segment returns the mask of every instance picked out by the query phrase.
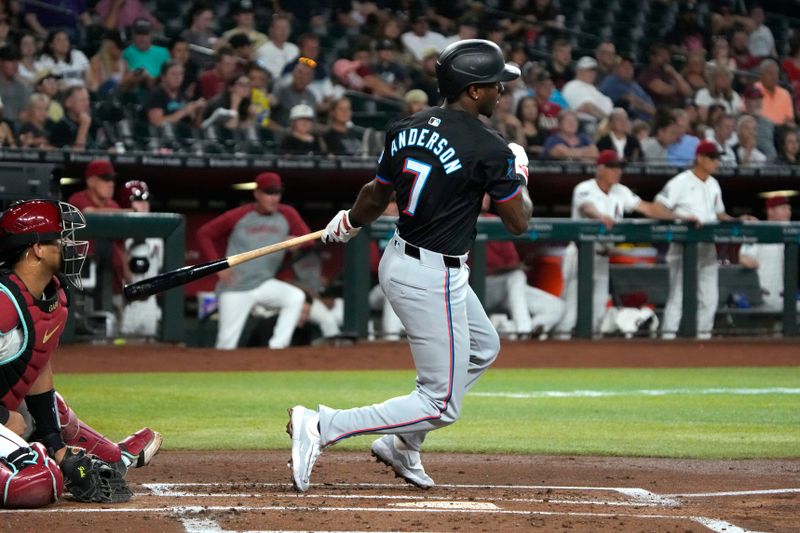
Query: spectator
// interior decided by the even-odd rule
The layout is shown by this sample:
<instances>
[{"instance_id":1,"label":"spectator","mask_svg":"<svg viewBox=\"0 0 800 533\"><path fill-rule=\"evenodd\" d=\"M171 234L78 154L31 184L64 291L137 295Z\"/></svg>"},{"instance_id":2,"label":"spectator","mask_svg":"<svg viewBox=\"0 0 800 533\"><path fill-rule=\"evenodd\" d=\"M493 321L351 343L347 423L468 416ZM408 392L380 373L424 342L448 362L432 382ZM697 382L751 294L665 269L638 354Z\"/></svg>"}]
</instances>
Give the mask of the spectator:
<instances>
[{"instance_id":1,"label":"spectator","mask_svg":"<svg viewBox=\"0 0 800 533\"><path fill-rule=\"evenodd\" d=\"M693 2L681 4L678 11L677 17L670 32L665 37L665 39L675 53L684 55L689 54L695 51L705 49L705 37L707 33L705 29L701 26L698 16L697 5Z\"/></svg>"},{"instance_id":2,"label":"spectator","mask_svg":"<svg viewBox=\"0 0 800 533\"><path fill-rule=\"evenodd\" d=\"M576 63L576 78L564 85L562 93L571 110L575 111L582 120L596 121L604 119L610 114L613 107L612 100L597 89L594 84L597 76L597 63L592 57L584 56Z\"/></svg>"},{"instance_id":3,"label":"spectator","mask_svg":"<svg viewBox=\"0 0 800 533\"><path fill-rule=\"evenodd\" d=\"M9 147L16 148L16 141L13 132L8 123L4 121L2 116L3 108L1 100L0 103L0 147Z\"/></svg>"},{"instance_id":4,"label":"spectator","mask_svg":"<svg viewBox=\"0 0 800 533\"><path fill-rule=\"evenodd\" d=\"M136 20L132 26L132 43L123 52L123 57L126 61L130 71L141 72L140 77L149 76L152 80L159 76L162 66L171 56L166 48L152 44L152 24L146 19L141 18ZM152 81L146 81L147 85L151 85Z\"/></svg>"},{"instance_id":5,"label":"spectator","mask_svg":"<svg viewBox=\"0 0 800 533\"><path fill-rule=\"evenodd\" d=\"M134 24L137 19L144 19L150 22L156 30L162 30L162 25L144 6L140 0L100 0L95 7L94 10L100 19L103 26L108 30L114 30L120 32L124 31L129 27Z\"/></svg>"},{"instance_id":6,"label":"spectator","mask_svg":"<svg viewBox=\"0 0 800 533\"><path fill-rule=\"evenodd\" d=\"M551 159L587 161L591 161L597 157L597 148L585 134L578 133L578 119L576 114L569 110L563 110L559 116L559 127L557 132L550 135L547 139L543 148L543 157Z\"/></svg>"},{"instance_id":7,"label":"spectator","mask_svg":"<svg viewBox=\"0 0 800 533\"><path fill-rule=\"evenodd\" d=\"M757 148L757 123L754 117L744 114L738 120L736 130L737 128L738 143L731 148L735 156L735 161L737 166L757 166L761 165L767 161L767 157Z\"/></svg>"},{"instance_id":8,"label":"spectator","mask_svg":"<svg viewBox=\"0 0 800 533\"><path fill-rule=\"evenodd\" d=\"M248 64L253 58L254 53L250 39L243 33L232 35L229 41L234 56L238 62L239 66Z\"/></svg>"},{"instance_id":9,"label":"spectator","mask_svg":"<svg viewBox=\"0 0 800 533\"><path fill-rule=\"evenodd\" d=\"M160 127L165 124L182 124L186 126L198 125L206 102L203 97L189 102L180 90L182 85L184 72L182 65L173 61L169 61L163 64L158 86L150 93L145 107L145 111L149 124L156 127Z\"/></svg>"},{"instance_id":10,"label":"spectator","mask_svg":"<svg viewBox=\"0 0 800 533\"><path fill-rule=\"evenodd\" d=\"M273 111L272 117L276 122L282 126L288 126L290 121L289 116L290 110L295 106L302 103L311 106L312 108L316 107L317 103L316 97L309 87L314 76L313 72L316 64L313 60L305 63L297 65L293 70L290 78L282 80L276 84L274 95L277 101Z\"/></svg>"},{"instance_id":11,"label":"spectator","mask_svg":"<svg viewBox=\"0 0 800 533\"><path fill-rule=\"evenodd\" d=\"M695 153L700 140L699 138L691 134L691 123L689 115L684 109L675 109L673 112L677 129L678 136L676 141L667 148L667 163L675 166L687 167L693 163Z\"/></svg>"},{"instance_id":12,"label":"spectator","mask_svg":"<svg viewBox=\"0 0 800 533\"><path fill-rule=\"evenodd\" d=\"M430 30L427 19L424 15L420 13L412 17L411 26L411 30L402 34L401 40L404 47L416 61L422 62L427 52L431 49L436 50L437 54L443 50L447 44L447 40L442 34Z\"/></svg>"},{"instance_id":13,"label":"spectator","mask_svg":"<svg viewBox=\"0 0 800 533\"><path fill-rule=\"evenodd\" d=\"M249 77L243 73L229 81L224 91L208 102L204 109L204 127L219 122L228 130L234 130L240 128L246 128L253 123L256 115L256 110L251 108L251 82Z\"/></svg>"},{"instance_id":14,"label":"spectator","mask_svg":"<svg viewBox=\"0 0 800 533\"><path fill-rule=\"evenodd\" d=\"M480 21L476 18L467 14L466 16L459 18L456 22L456 33L446 38L444 42L444 47L445 47L452 43L460 40L477 38L480 26Z\"/></svg>"},{"instance_id":15,"label":"spectator","mask_svg":"<svg viewBox=\"0 0 800 533\"><path fill-rule=\"evenodd\" d=\"M5 119L11 122L12 126L19 120L19 116L27 104L31 93L31 89L18 79L18 62L20 58L19 51L12 45L0 46L0 99L3 102Z\"/></svg>"},{"instance_id":16,"label":"spectator","mask_svg":"<svg viewBox=\"0 0 800 533\"><path fill-rule=\"evenodd\" d=\"M642 150L639 142L637 138L631 134L631 124L627 112L621 108L614 108L610 115L608 125L609 130L607 134L599 139L597 143L597 149L601 152L605 150L613 150L621 161L628 162L636 162L642 160Z\"/></svg>"},{"instance_id":17,"label":"spectator","mask_svg":"<svg viewBox=\"0 0 800 533\"><path fill-rule=\"evenodd\" d=\"M727 114L736 116L744 110L744 106L742 100L737 92L732 89L732 74L724 67L716 66L710 73L708 82L708 88L701 89L696 93L694 102L698 107L698 112L701 120L705 122L708 118L708 107L713 104L718 104L722 106Z\"/></svg>"},{"instance_id":18,"label":"spectator","mask_svg":"<svg viewBox=\"0 0 800 533\"><path fill-rule=\"evenodd\" d=\"M730 47L728 41L724 36L719 35L714 37L711 55L711 61L707 62L710 67L722 66L733 72L737 68L737 62L731 55Z\"/></svg>"},{"instance_id":19,"label":"spectator","mask_svg":"<svg viewBox=\"0 0 800 533\"><path fill-rule=\"evenodd\" d=\"M306 155L318 155L324 153L319 139L313 132L315 115L313 108L306 104L298 104L292 108L289 115L290 125L289 131L281 143L280 147L282 152L287 154Z\"/></svg>"},{"instance_id":20,"label":"spectator","mask_svg":"<svg viewBox=\"0 0 800 533\"><path fill-rule=\"evenodd\" d=\"M597 76L594 83L599 86L607 76L611 74L614 70L618 61L618 57L616 53L616 48L613 42L608 40L599 43L595 50L594 55L597 65Z\"/></svg>"},{"instance_id":21,"label":"spectator","mask_svg":"<svg viewBox=\"0 0 800 533\"><path fill-rule=\"evenodd\" d=\"M199 75L199 65L192 59L188 43L183 37L176 37L170 43L169 51L170 55L170 60L182 65L184 69L184 73L183 82L180 89L181 93L187 97L193 97L197 91L197 83ZM148 80L153 81L148 75Z\"/></svg>"},{"instance_id":22,"label":"spectator","mask_svg":"<svg viewBox=\"0 0 800 533\"><path fill-rule=\"evenodd\" d=\"M656 43L650 46L649 57L649 65L639 74L638 81L651 97L656 106L678 107L684 99L692 95L691 87L669 62L670 56L668 49L663 43Z\"/></svg>"},{"instance_id":23,"label":"spectator","mask_svg":"<svg viewBox=\"0 0 800 533\"><path fill-rule=\"evenodd\" d=\"M326 154L336 155L359 155L363 153L363 147L364 129L353 125L352 120L352 105L348 97L342 97L333 102L329 114L328 128L322 136Z\"/></svg>"},{"instance_id":24,"label":"spectator","mask_svg":"<svg viewBox=\"0 0 800 533\"><path fill-rule=\"evenodd\" d=\"M548 133L552 133L556 131L558 127L558 118L563 109L567 109L568 105L559 91L555 88L549 73L547 70L541 70L534 75L534 95L537 104L539 117L539 128Z\"/></svg>"},{"instance_id":25,"label":"spectator","mask_svg":"<svg viewBox=\"0 0 800 533\"><path fill-rule=\"evenodd\" d=\"M486 248L486 299L484 304L487 309L501 309L509 313L514 326L514 338L538 337L546 338L547 334L560 320L564 311L564 304L561 299L540 289L528 285L523 263L512 241L488 241ZM489 214L490 196L485 193L482 206L482 217L498 219L496 215Z\"/></svg>"},{"instance_id":26,"label":"spectator","mask_svg":"<svg viewBox=\"0 0 800 533\"><path fill-rule=\"evenodd\" d=\"M633 61L630 57L622 56L616 66L613 73L606 77L600 87L600 91L611 99L615 106L625 109L634 120L642 120L649 123L655 115L655 106L652 98L634 78L634 66Z\"/></svg>"},{"instance_id":27,"label":"spectator","mask_svg":"<svg viewBox=\"0 0 800 533\"><path fill-rule=\"evenodd\" d=\"M503 90L496 107L489 121L493 128L499 132L508 142L512 142L522 146L526 146L525 137L521 122L515 115L513 105L513 97L510 92Z\"/></svg>"},{"instance_id":28,"label":"spectator","mask_svg":"<svg viewBox=\"0 0 800 533\"><path fill-rule=\"evenodd\" d=\"M251 84L251 102L255 116L256 123L261 127L272 129L279 129L280 127L271 117L272 112L268 86L270 77L268 72L256 62L251 62L247 67L247 74Z\"/></svg>"},{"instance_id":29,"label":"spectator","mask_svg":"<svg viewBox=\"0 0 800 533\"><path fill-rule=\"evenodd\" d=\"M710 140L716 146L720 163L729 166L736 166L736 156L732 148L737 142L735 136L735 119L732 115L724 114L718 117L714 123L713 134Z\"/></svg>"},{"instance_id":30,"label":"spectator","mask_svg":"<svg viewBox=\"0 0 800 533\"><path fill-rule=\"evenodd\" d=\"M759 81L753 85L762 93L762 108L761 115L768 119L776 126L781 126L794 127L794 112L792 99L788 91L778 85L779 77L779 68L777 63L771 59L766 59L760 64L759 71Z\"/></svg>"},{"instance_id":31,"label":"spectator","mask_svg":"<svg viewBox=\"0 0 800 533\"><path fill-rule=\"evenodd\" d=\"M712 175L718 169L720 153L714 143L704 141L698 144L694 168L683 172L670 179L653 201L674 213L677 218L701 224L734 219L725 212L720 185ZM718 303L718 266L716 248L713 243L698 243L697 248L697 339L707 339L711 337ZM672 242L669 247L667 259L670 286L662 324L662 339L675 339L682 314L683 290L683 245ZM744 215L740 219L753 220L752 216Z\"/></svg>"},{"instance_id":32,"label":"spectator","mask_svg":"<svg viewBox=\"0 0 800 533\"><path fill-rule=\"evenodd\" d=\"M50 100L46 95L39 93L35 93L31 95L26 111L26 121L22 123L18 130L19 136L20 147L25 148L44 149L48 149L52 148L47 135L48 121L48 111Z\"/></svg>"},{"instance_id":33,"label":"spectator","mask_svg":"<svg viewBox=\"0 0 800 533\"><path fill-rule=\"evenodd\" d=\"M378 75L366 64L360 61L355 61L344 58L336 61L333 65L332 71L335 80L337 81L344 87L351 90L364 92L376 96L401 100L400 94L396 92ZM435 59L432 64L435 71Z\"/></svg>"},{"instance_id":34,"label":"spectator","mask_svg":"<svg viewBox=\"0 0 800 533\"><path fill-rule=\"evenodd\" d=\"M694 50L689 54L686 63L682 69L681 74L687 82L693 91L697 92L707 87L706 74L706 69L705 50Z\"/></svg>"},{"instance_id":35,"label":"spectator","mask_svg":"<svg viewBox=\"0 0 800 533\"><path fill-rule=\"evenodd\" d=\"M750 12L750 17L752 21L751 30L748 39L748 51L753 57L761 59L767 57L776 57L775 39L770 29L764 24L765 20L764 10L759 6L754 6Z\"/></svg>"},{"instance_id":36,"label":"spectator","mask_svg":"<svg viewBox=\"0 0 800 533\"><path fill-rule=\"evenodd\" d=\"M89 62L85 54L81 51L72 47L68 33L61 30L54 30L49 35L46 41L40 58L36 66L37 70L46 70L61 76L60 87L61 91L72 86L92 86L94 82L91 78L91 74Z\"/></svg>"},{"instance_id":37,"label":"spectator","mask_svg":"<svg viewBox=\"0 0 800 533\"><path fill-rule=\"evenodd\" d=\"M640 144L650 137L651 127L649 123L644 121L640 119L637 119L631 122L631 132L632 136L638 140Z\"/></svg>"},{"instance_id":38,"label":"spectator","mask_svg":"<svg viewBox=\"0 0 800 533\"><path fill-rule=\"evenodd\" d=\"M784 307L784 243L758 243L742 245L739 251L739 263L746 268L757 271L763 299L762 308L774 311L782 311ZM792 211L789 197L797 194L794 192L778 191L773 193L766 193L765 205L768 221L783 223L790 222L792 215ZM787 295L789 299L794 299L794 295ZM795 144L797 143L795 134Z\"/></svg>"},{"instance_id":39,"label":"spectator","mask_svg":"<svg viewBox=\"0 0 800 533\"><path fill-rule=\"evenodd\" d=\"M624 214L636 211L652 218L673 218L672 213L660 205L642 200L626 186L621 184L623 162L614 150L604 150L597 156L595 178L581 182L575 186L572 196L571 215L572 220L595 220L602 224L610 231L617 222L622 221ZM577 246L571 242L565 252L562 268L564 283L561 297L565 302L565 311L563 317L555 328L559 338L569 338L577 320L578 297L577 276ZM609 262L607 244L599 243L594 245L593 261L594 265L593 273L594 279L592 304L592 313L593 331L599 331L609 298Z\"/></svg>"},{"instance_id":40,"label":"spectator","mask_svg":"<svg viewBox=\"0 0 800 533\"><path fill-rule=\"evenodd\" d=\"M732 56L736 62L736 69L745 71L750 70L758 66L761 59L750 54L749 49L749 37L747 32L743 28L738 28L732 32L730 47Z\"/></svg>"},{"instance_id":41,"label":"spectator","mask_svg":"<svg viewBox=\"0 0 800 533\"><path fill-rule=\"evenodd\" d=\"M199 51L191 51L191 58L200 68L205 69L213 68L214 60L210 50L214 49L219 39L212 28L215 22L215 13L211 6L203 0L194 2L189 11L187 18L189 23L187 28L182 31L180 35L188 43L210 49L208 53L204 53Z\"/></svg>"},{"instance_id":42,"label":"spectator","mask_svg":"<svg viewBox=\"0 0 800 533\"><path fill-rule=\"evenodd\" d=\"M18 39L18 48L20 52L20 59L18 63L18 79L30 87L34 85L37 79L39 70L37 65L39 58L38 47L36 38L31 32L23 32Z\"/></svg>"},{"instance_id":43,"label":"spectator","mask_svg":"<svg viewBox=\"0 0 800 533\"><path fill-rule=\"evenodd\" d=\"M782 60L781 65L782 69L786 74L788 80L791 85L795 98L795 104L797 105L800 92L800 34L795 34L789 43L789 55Z\"/></svg>"},{"instance_id":44,"label":"spectator","mask_svg":"<svg viewBox=\"0 0 800 533\"><path fill-rule=\"evenodd\" d=\"M274 279L287 252L277 252L256 259L218 273L219 279L216 289L219 300L219 324L216 345L216 349L232 349L236 348L248 317L254 305L259 304L266 307L279 309L278 319L268 345L272 349L288 348L306 298L302 290L290 284ZM256 176L255 202L228 211L202 226L197 233L198 244L204 256L208 259L236 254L283 241L293 236L302 236L311 231L294 208L280 202L283 189L280 176L269 171Z\"/></svg>"},{"instance_id":45,"label":"spectator","mask_svg":"<svg viewBox=\"0 0 800 533\"><path fill-rule=\"evenodd\" d=\"M796 165L800 164L800 141L797 130L788 130L783 135L781 139L780 148L776 161L776 163L787 165Z\"/></svg>"},{"instance_id":46,"label":"spectator","mask_svg":"<svg viewBox=\"0 0 800 533\"><path fill-rule=\"evenodd\" d=\"M65 92L64 101L64 117L52 126L49 138L52 145L59 148L64 147L79 151L89 148L98 148L99 137L99 130L91 114L90 101L88 91L85 87L77 86L72 86Z\"/></svg>"},{"instance_id":47,"label":"spectator","mask_svg":"<svg viewBox=\"0 0 800 533\"><path fill-rule=\"evenodd\" d=\"M516 118L521 122L521 129L525 139L525 144L526 151L531 159L539 159L542 153L544 144L548 133L540 129L538 123L539 115L538 106L535 97L531 96L526 96L518 101L516 113Z\"/></svg>"},{"instance_id":48,"label":"spectator","mask_svg":"<svg viewBox=\"0 0 800 533\"><path fill-rule=\"evenodd\" d=\"M558 39L553 42L551 49L551 56L547 66L547 69L556 88L560 90L564 85L575 77L575 72L572 66L572 47L568 41L562 39Z\"/></svg>"},{"instance_id":49,"label":"spectator","mask_svg":"<svg viewBox=\"0 0 800 533\"><path fill-rule=\"evenodd\" d=\"M385 83L393 89L396 93L401 94L405 92L409 85L409 76L407 70L397 59L397 50L393 41L386 39L382 39L376 46L376 60L373 66L375 73L382 78Z\"/></svg>"},{"instance_id":50,"label":"spectator","mask_svg":"<svg viewBox=\"0 0 800 533\"><path fill-rule=\"evenodd\" d=\"M301 58L305 58L313 60L316 64L314 71L315 76L314 80L317 82L329 78L329 72L325 65L322 61L321 52L320 36L310 33L306 33L301 35L298 39L297 45L299 49L297 56L287 63L283 69L281 76L291 73Z\"/></svg>"},{"instance_id":51,"label":"spectator","mask_svg":"<svg viewBox=\"0 0 800 533\"><path fill-rule=\"evenodd\" d=\"M110 93L120 86L125 85L124 81L133 82L132 76L128 76L127 62L122 57L123 44L118 33L113 31L104 33L99 50L91 59L88 79L90 83L88 87L90 91L102 93Z\"/></svg>"},{"instance_id":52,"label":"spectator","mask_svg":"<svg viewBox=\"0 0 800 533\"><path fill-rule=\"evenodd\" d=\"M207 100L210 100L222 92L230 81L236 77L238 68L238 62L231 48L227 46L219 49L216 53L215 64L214 68L201 73L198 78L197 89L197 95Z\"/></svg>"},{"instance_id":53,"label":"spectator","mask_svg":"<svg viewBox=\"0 0 800 533\"><path fill-rule=\"evenodd\" d=\"M665 110L659 112L659 116L656 117L654 128L655 134L641 142L641 145L644 161L650 164L666 164L668 157L668 147L678 140L678 129L676 125L675 120L671 112Z\"/></svg>"},{"instance_id":54,"label":"spectator","mask_svg":"<svg viewBox=\"0 0 800 533\"><path fill-rule=\"evenodd\" d=\"M222 46L227 43L232 36L238 33L243 33L247 35L251 42L254 50L259 50L262 46L268 42L267 36L255 29L254 13L252 0L238 0L231 9L230 14L235 23L234 28L230 29L223 33L222 40L217 42L217 46Z\"/></svg>"},{"instance_id":55,"label":"spectator","mask_svg":"<svg viewBox=\"0 0 800 533\"><path fill-rule=\"evenodd\" d=\"M36 92L46 95L49 99L48 118L51 122L57 123L64 117L64 110L62 105L57 99L59 95L58 84L58 77L52 73L44 72L38 78L35 88ZM0 63L1 68L3 63ZM0 88L2 84L0 81Z\"/></svg>"},{"instance_id":56,"label":"spectator","mask_svg":"<svg viewBox=\"0 0 800 533\"><path fill-rule=\"evenodd\" d=\"M81 27L91 26L92 22L91 17L87 10L84 0L59 0L58 5L61 9L51 9L47 2L29 3L24 3L24 18L29 28L42 38L47 37L48 33L57 29L67 32L72 42L79 42Z\"/></svg>"},{"instance_id":57,"label":"spectator","mask_svg":"<svg viewBox=\"0 0 800 533\"><path fill-rule=\"evenodd\" d=\"M423 91L419 89L412 89L405 93L403 98L405 105L402 115L405 116L409 116L429 107L428 95Z\"/></svg>"},{"instance_id":58,"label":"spectator","mask_svg":"<svg viewBox=\"0 0 800 533\"><path fill-rule=\"evenodd\" d=\"M438 90L438 84L436 80L436 64L438 57L438 53L435 48L431 48L425 53L421 64L411 68L409 73L410 77L410 86L414 88L422 90L427 94L430 105L440 105L442 98Z\"/></svg>"},{"instance_id":59,"label":"spectator","mask_svg":"<svg viewBox=\"0 0 800 533\"><path fill-rule=\"evenodd\" d=\"M259 47L255 48L257 57L272 75L274 79L280 78L284 68L289 62L298 57L299 53L299 49L297 45L288 41L291 31L290 19L287 16L278 14L273 16L269 29L269 40Z\"/></svg>"}]
</instances>

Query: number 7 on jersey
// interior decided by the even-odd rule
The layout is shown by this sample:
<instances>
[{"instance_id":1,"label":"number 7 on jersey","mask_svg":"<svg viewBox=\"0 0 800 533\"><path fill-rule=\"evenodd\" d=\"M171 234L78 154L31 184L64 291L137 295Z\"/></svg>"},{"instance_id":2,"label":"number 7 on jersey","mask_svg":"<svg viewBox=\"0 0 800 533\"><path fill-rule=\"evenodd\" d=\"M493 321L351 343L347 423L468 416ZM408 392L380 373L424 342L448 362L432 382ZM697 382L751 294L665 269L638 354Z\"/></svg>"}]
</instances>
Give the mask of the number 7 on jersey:
<instances>
[{"instance_id":1,"label":"number 7 on jersey","mask_svg":"<svg viewBox=\"0 0 800 533\"><path fill-rule=\"evenodd\" d=\"M403 211L403 213L413 216L415 212L423 189L432 170L432 166L409 157L404 160L403 172L414 175L414 180L410 192L408 204Z\"/></svg>"}]
</instances>

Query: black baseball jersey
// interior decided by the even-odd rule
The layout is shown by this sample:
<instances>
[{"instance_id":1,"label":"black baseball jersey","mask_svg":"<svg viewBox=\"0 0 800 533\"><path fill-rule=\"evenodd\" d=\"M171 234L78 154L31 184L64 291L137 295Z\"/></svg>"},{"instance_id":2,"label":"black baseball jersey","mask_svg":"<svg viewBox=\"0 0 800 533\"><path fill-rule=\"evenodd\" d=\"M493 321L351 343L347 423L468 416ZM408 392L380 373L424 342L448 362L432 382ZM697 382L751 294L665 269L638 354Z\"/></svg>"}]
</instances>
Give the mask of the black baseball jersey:
<instances>
[{"instance_id":1,"label":"black baseball jersey","mask_svg":"<svg viewBox=\"0 0 800 533\"><path fill-rule=\"evenodd\" d=\"M476 233L476 221L480 212L483 195L487 191L496 202L508 201L521 192L522 181L515 173L514 156L501 136L478 119L466 112L436 107L397 121L388 130L384 150L380 157L376 179L383 184L392 184L396 191L399 213L398 230L401 237L412 244L436 252L449 255L462 255L471 249Z\"/></svg>"}]
</instances>

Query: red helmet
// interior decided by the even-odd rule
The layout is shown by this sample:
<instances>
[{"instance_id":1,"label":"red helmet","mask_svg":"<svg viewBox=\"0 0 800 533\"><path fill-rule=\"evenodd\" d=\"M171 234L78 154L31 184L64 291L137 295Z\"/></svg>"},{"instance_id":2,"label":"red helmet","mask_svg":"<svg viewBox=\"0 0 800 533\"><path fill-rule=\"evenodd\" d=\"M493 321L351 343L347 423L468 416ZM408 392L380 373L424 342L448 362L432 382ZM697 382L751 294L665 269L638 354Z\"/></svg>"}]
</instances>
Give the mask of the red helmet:
<instances>
[{"instance_id":1,"label":"red helmet","mask_svg":"<svg viewBox=\"0 0 800 533\"><path fill-rule=\"evenodd\" d=\"M130 208L133 201L148 201L150 196L148 185L144 181L138 180L129 180L118 190L117 197L118 195L117 201L121 208Z\"/></svg>"},{"instance_id":2,"label":"red helmet","mask_svg":"<svg viewBox=\"0 0 800 533\"><path fill-rule=\"evenodd\" d=\"M75 231L86 226L85 220L81 212L74 206L64 202L38 199L21 201L11 205L0 217L0 253L26 248L40 242L61 241L63 267L62 271L76 287L81 288L80 272L88 250L88 241L75 241Z\"/></svg>"}]
</instances>

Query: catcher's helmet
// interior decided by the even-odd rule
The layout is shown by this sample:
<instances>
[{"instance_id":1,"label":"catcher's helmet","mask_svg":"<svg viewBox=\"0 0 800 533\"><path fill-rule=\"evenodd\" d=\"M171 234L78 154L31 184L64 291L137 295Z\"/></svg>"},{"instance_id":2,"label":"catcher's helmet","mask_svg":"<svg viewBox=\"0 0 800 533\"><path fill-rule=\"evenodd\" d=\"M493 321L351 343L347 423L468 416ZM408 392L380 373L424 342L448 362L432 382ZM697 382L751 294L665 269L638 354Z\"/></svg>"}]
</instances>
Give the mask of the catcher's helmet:
<instances>
[{"instance_id":1,"label":"catcher's helmet","mask_svg":"<svg viewBox=\"0 0 800 533\"><path fill-rule=\"evenodd\" d=\"M29 247L37 243L48 242L60 240L62 251L62 272L75 287L82 288L80 272L88 250L88 241L75 241L75 230L84 228L86 224L82 213L74 206L64 202L38 199L21 201L11 205L0 217L0 263L5 254Z\"/></svg>"},{"instance_id":2,"label":"catcher's helmet","mask_svg":"<svg viewBox=\"0 0 800 533\"><path fill-rule=\"evenodd\" d=\"M520 76L520 69L515 65L506 63L502 52L498 45L488 40L476 39L468 39L455 42L446 47L439 56L436 65L436 70L439 92L446 98L454 98L470 85L514 80Z\"/></svg>"},{"instance_id":3,"label":"catcher's helmet","mask_svg":"<svg viewBox=\"0 0 800 533\"><path fill-rule=\"evenodd\" d=\"M133 201L149 201L150 195L148 186L145 181L137 180L129 180L118 190L117 197L117 201L121 208L130 208Z\"/></svg>"}]
</instances>

